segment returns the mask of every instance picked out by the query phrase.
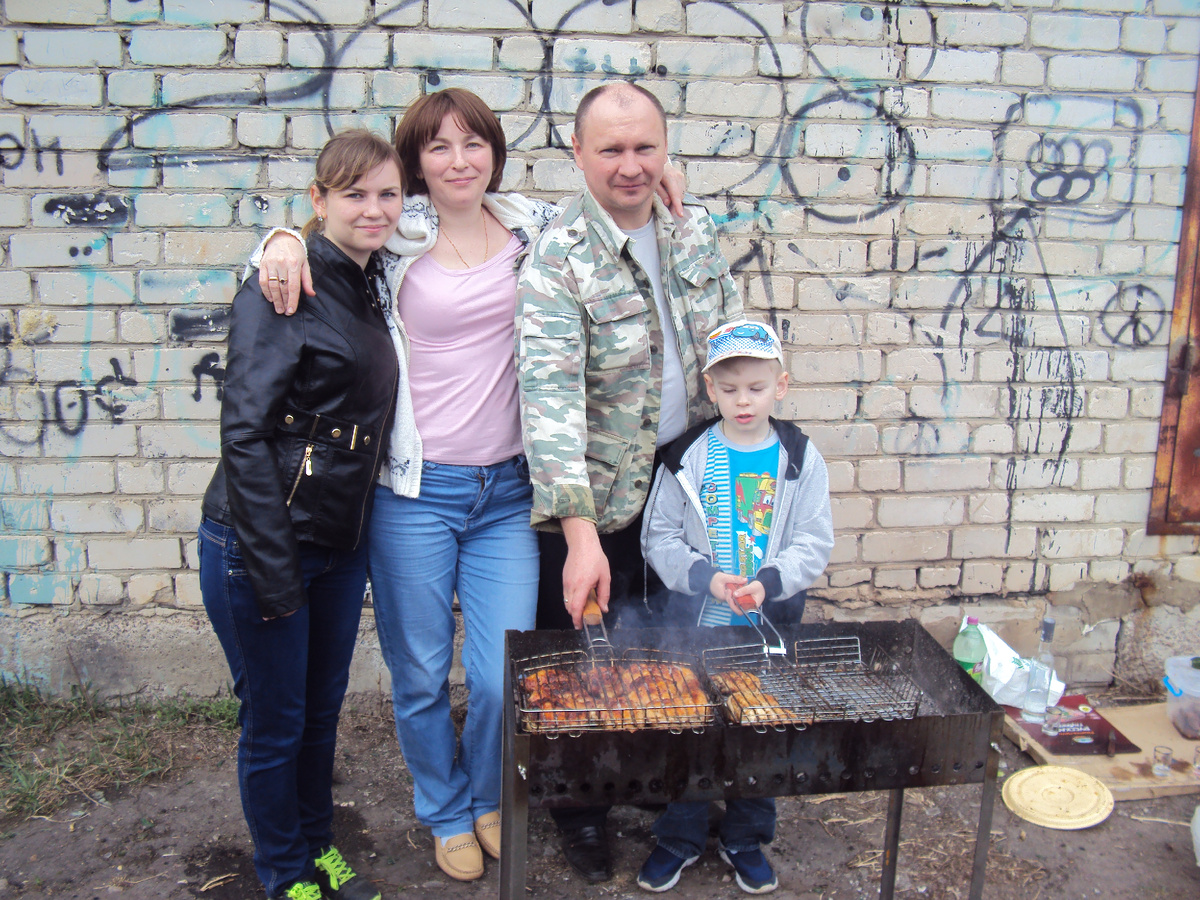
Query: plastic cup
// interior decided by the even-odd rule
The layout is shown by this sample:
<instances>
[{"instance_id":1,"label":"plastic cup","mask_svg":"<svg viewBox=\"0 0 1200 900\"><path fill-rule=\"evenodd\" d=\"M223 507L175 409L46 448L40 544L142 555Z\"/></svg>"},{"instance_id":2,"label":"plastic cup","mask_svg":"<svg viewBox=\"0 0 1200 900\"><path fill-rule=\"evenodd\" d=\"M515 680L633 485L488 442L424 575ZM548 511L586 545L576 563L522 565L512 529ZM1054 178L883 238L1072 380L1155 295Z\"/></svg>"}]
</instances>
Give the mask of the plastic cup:
<instances>
[{"instance_id":1,"label":"plastic cup","mask_svg":"<svg viewBox=\"0 0 1200 900\"><path fill-rule=\"evenodd\" d=\"M1165 777L1170 774L1172 762L1172 750L1169 746L1155 746L1153 752L1153 760L1152 771L1155 776L1160 777Z\"/></svg>"},{"instance_id":2,"label":"plastic cup","mask_svg":"<svg viewBox=\"0 0 1200 900\"><path fill-rule=\"evenodd\" d=\"M1053 737L1059 734L1064 716L1063 711L1057 707L1048 707L1045 713L1045 717L1041 726L1042 732L1046 737Z\"/></svg>"}]
</instances>

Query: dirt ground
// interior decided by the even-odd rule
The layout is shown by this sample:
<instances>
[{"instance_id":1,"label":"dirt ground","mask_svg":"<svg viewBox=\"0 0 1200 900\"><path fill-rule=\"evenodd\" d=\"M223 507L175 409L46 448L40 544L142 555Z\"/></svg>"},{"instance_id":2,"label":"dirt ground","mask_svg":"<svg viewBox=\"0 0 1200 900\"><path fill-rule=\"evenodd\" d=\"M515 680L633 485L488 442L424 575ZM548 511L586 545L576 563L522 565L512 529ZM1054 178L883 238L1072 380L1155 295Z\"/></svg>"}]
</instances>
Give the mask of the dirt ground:
<instances>
[{"instance_id":1,"label":"dirt ground","mask_svg":"<svg viewBox=\"0 0 1200 900\"><path fill-rule=\"evenodd\" d=\"M232 736L197 727L174 741L175 765L164 779L116 793L101 803L85 798L48 818L0 819L0 898L91 900L119 896L135 900L255 900L264 896L251 867L251 846L238 802ZM1200 873L1193 852L1188 824L1200 798L1196 795L1119 803L1106 822L1084 831L1053 831L1017 819L997 798L985 894L991 900L1106 897L1149 900L1200 896ZM477 898L497 895L499 865L489 860L485 878L467 885L449 881L434 865L431 836L413 817L410 783L384 709L348 708L343 717L338 755L336 832L339 846L382 890L385 897ZM883 792L781 799L777 838L770 850L781 884L774 896L791 900L877 897L886 802ZM903 898L966 898L980 786L908 790L905 796L896 896ZM561 860L552 824L544 812L531 813L527 896L534 898L644 898L633 878L651 843L652 812L620 807L612 814L616 875L608 884L591 886L574 876ZM685 873L673 894L695 900L742 896L710 843L710 853ZM1002 775L1033 763L1005 741Z\"/></svg>"}]
</instances>

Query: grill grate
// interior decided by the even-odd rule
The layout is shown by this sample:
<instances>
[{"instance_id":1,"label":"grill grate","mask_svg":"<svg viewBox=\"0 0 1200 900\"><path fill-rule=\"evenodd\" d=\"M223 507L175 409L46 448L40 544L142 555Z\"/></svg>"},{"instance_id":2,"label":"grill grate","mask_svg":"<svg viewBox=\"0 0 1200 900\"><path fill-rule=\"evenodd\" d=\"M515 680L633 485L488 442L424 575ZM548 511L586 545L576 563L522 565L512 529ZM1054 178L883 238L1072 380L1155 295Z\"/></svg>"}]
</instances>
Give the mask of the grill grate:
<instances>
[{"instance_id":1,"label":"grill grate","mask_svg":"<svg viewBox=\"0 0 1200 900\"><path fill-rule=\"evenodd\" d=\"M914 718L922 697L921 689L881 651L864 661L858 636L796 641L791 655L785 658L771 654L765 643L707 650L702 653L703 669L720 694L724 711L737 724L805 727L817 721L866 721Z\"/></svg>"},{"instance_id":2,"label":"grill grate","mask_svg":"<svg viewBox=\"0 0 1200 900\"><path fill-rule=\"evenodd\" d=\"M629 649L617 656L596 658L583 651L565 651L529 657L516 666L515 684L522 727L529 733L572 734L598 730L664 729L677 732L686 729L701 730L714 721L715 708L697 677L691 658L667 651ZM661 676L640 678L636 674Z\"/></svg>"}]
</instances>

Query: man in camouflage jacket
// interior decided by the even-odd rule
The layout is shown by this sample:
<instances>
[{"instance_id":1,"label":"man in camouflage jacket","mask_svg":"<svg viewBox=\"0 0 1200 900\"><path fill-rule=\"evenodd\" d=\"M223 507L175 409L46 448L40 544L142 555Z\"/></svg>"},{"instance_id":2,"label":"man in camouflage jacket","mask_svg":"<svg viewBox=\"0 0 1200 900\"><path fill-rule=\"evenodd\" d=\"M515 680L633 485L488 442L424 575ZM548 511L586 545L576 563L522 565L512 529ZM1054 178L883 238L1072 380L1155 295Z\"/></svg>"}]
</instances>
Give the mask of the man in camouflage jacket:
<instances>
[{"instance_id":1,"label":"man in camouflage jacket","mask_svg":"<svg viewBox=\"0 0 1200 900\"><path fill-rule=\"evenodd\" d=\"M700 205L686 205L683 218L674 218L654 193L666 162L666 117L653 94L621 82L596 89L583 98L576 116L572 147L589 189L576 196L533 246L518 283L518 357L524 439L533 485L532 523L539 528L542 562L537 627L579 627L588 592L594 588L605 612L611 598L619 606L645 599L646 589L640 545L640 516L652 482L656 447L712 414L701 379L708 333L720 323L742 317L742 300L718 246L715 225ZM606 808L556 811L567 859L588 881L606 881L611 872L603 830ZM664 396L664 365L672 366L672 389ZM657 271L646 270L646 253L657 259ZM667 362L664 347L677 347L675 361ZM660 433L660 423L670 422L674 434ZM670 313L666 323L659 304Z\"/></svg>"}]
</instances>

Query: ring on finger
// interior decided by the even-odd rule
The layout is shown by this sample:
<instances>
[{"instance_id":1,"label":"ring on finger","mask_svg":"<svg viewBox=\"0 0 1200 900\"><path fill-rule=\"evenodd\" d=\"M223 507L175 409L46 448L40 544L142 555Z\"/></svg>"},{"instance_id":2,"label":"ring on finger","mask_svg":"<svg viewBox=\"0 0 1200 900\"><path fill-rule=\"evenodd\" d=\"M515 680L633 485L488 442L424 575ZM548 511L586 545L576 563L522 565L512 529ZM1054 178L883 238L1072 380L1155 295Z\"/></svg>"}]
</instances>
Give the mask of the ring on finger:
<instances>
[{"instance_id":1,"label":"ring on finger","mask_svg":"<svg viewBox=\"0 0 1200 900\"><path fill-rule=\"evenodd\" d=\"M285 278L281 278L279 279L278 279L280 284L283 285L288 283L288 280Z\"/></svg>"},{"instance_id":2,"label":"ring on finger","mask_svg":"<svg viewBox=\"0 0 1200 900\"><path fill-rule=\"evenodd\" d=\"M569 606L570 602L568 598L564 598L563 602L565 606Z\"/></svg>"},{"instance_id":3,"label":"ring on finger","mask_svg":"<svg viewBox=\"0 0 1200 900\"><path fill-rule=\"evenodd\" d=\"M276 276L268 276L268 280L277 280L275 281L281 280Z\"/></svg>"}]
</instances>

